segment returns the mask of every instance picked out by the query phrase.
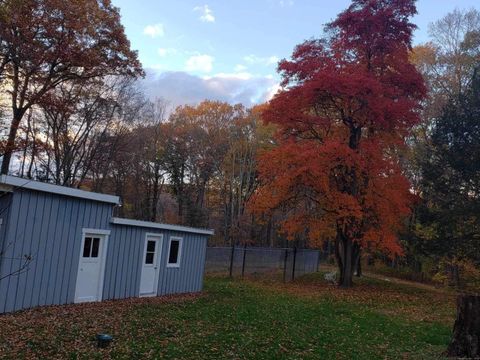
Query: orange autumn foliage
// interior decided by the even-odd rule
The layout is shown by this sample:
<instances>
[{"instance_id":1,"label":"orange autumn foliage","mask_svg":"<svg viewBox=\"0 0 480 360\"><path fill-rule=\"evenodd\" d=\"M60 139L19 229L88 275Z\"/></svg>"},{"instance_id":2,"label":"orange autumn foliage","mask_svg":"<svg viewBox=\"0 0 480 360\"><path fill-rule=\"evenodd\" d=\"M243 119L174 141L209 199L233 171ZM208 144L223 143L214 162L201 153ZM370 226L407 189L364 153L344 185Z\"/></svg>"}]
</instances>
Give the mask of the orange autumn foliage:
<instances>
[{"instance_id":1,"label":"orange autumn foliage","mask_svg":"<svg viewBox=\"0 0 480 360\"><path fill-rule=\"evenodd\" d=\"M375 248L391 255L400 255L402 251L396 236L412 200L407 179L403 176L398 156L412 127L419 122L418 111L426 90L421 76L410 61L412 32L415 26L409 22L409 17L416 13L415 0L353 0L352 5L326 27L331 36L323 39L307 41L297 46L290 61L284 60L278 66L283 78L283 90L274 97L263 114L265 120L279 127L278 137L280 145L272 151L261 156L259 171L261 184L251 203L252 209L260 214L281 210L286 215L281 228L292 240L296 234L306 235L314 245L326 239L335 241L336 255L340 270L340 284L351 287L351 274L363 248Z\"/></svg>"},{"instance_id":2,"label":"orange autumn foliage","mask_svg":"<svg viewBox=\"0 0 480 360\"><path fill-rule=\"evenodd\" d=\"M282 224L282 228L290 238L306 230L312 245L319 245L322 241L335 238L338 224L344 221L355 220L354 225L347 230L353 239L361 243L362 247L375 248L390 254L400 255L403 251L397 241L396 233L402 227L402 219L409 214L411 198L408 181L403 175L397 162L381 154L374 142L362 145L361 151L356 152L337 139L333 138L321 143L310 141L295 142L288 141L260 157L259 171L264 186L260 187L256 193L253 202L255 211L264 213L277 209L286 209L287 215ZM362 180L366 183L357 197L343 191L338 180L353 168L364 175Z\"/></svg>"}]
</instances>

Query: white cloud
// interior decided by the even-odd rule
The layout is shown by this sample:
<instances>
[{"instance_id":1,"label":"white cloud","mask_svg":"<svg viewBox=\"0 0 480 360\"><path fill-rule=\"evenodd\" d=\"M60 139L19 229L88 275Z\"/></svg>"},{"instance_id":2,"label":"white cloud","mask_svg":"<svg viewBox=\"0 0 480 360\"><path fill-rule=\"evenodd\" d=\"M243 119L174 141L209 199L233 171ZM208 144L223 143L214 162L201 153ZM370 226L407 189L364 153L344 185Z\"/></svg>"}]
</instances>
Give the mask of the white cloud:
<instances>
[{"instance_id":1,"label":"white cloud","mask_svg":"<svg viewBox=\"0 0 480 360\"><path fill-rule=\"evenodd\" d=\"M198 72L202 72L207 73L212 71L214 59L212 56L208 55L194 55L189 58L186 62L185 69L187 71Z\"/></svg>"},{"instance_id":2,"label":"white cloud","mask_svg":"<svg viewBox=\"0 0 480 360\"><path fill-rule=\"evenodd\" d=\"M266 93L265 100L268 101L272 99L281 89L280 83L275 83L275 84L268 88Z\"/></svg>"},{"instance_id":3,"label":"white cloud","mask_svg":"<svg viewBox=\"0 0 480 360\"><path fill-rule=\"evenodd\" d=\"M275 65L281 60L276 56L269 56L271 57L267 58L267 65Z\"/></svg>"},{"instance_id":4,"label":"white cloud","mask_svg":"<svg viewBox=\"0 0 480 360\"><path fill-rule=\"evenodd\" d=\"M292 0L280 0L279 3L280 6L283 7L292 6L294 5L294 1Z\"/></svg>"},{"instance_id":5,"label":"white cloud","mask_svg":"<svg viewBox=\"0 0 480 360\"><path fill-rule=\"evenodd\" d=\"M208 80L217 78L226 79L233 79L248 80L253 78L253 75L247 72L237 72L235 73L217 73L212 76L204 76L203 79Z\"/></svg>"},{"instance_id":6,"label":"white cloud","mask_svg":"<svg viewBox=\"0 0 480 360\"><path fill-rule=\"evenodd\" d=\"M158 55L161 57L166 57L168 55L172 55L177 53L177 50L173 48L159 48L157 51Z\"/></svg>"},{"instance_id":7,"label":"white cloud","mask_svg":"<svg viewBox=\"0 0 480 360\"><path fill-rule=\"evenodd\" d=\"M195 6L193 10L200 13L200 15L199 19L203 22L211 22L211 23L215 22L215 16L214 16L212 11L206 3L205 5L201 6Z\"/></svg>"},{"instance_id":8,"label":"white cloud","mask_svg":"<svg viewBox=\"0 0 480 360\"><path fill-rule=\"evenodd\" d=\"M145 35L149 36L153 38L162 37L164 36L164 28L163 24L157 23L159 24L149 25L148 25L144 28L143 33Z\"/></svg>"},{"instance_id":9,"label":"white cloud","mask_svg":"<svg viewBox=\"0 0 480 360\"><path fill-rule=\"evenodd\" d=\"M256 63L258 58L254 55L248 55L243 58L246 62L251 64Z\"/></svg>"},{"instance_id":10,"label":"white cloud","mask_svg":"<svg viewBox=\"0 0 480 360\"><path fill-rule=\"evenodd\" d=\"M251 54L244 57L244 61L250 64L259 64L268 66L275 65L279 62L280 59L276 56L264 57L259 57L255 55Z\"/></svg>"},{"instance_id":11,"label":"white cloud","mask_svg":"<svg viewBox=\"0 0 480 360\"><path fill-rule=\"evenodd\" d=\"M252 106L267 101L275 94L278 89L278 79L274 79L266 76L256 76L247 73L239 74L231 74L223 73L202 77L182 72L162 72L158 70L146 69L147 75L143 82L143 87L150 98L161 97L168 101L173 107L186 104L196 104L206 99L224 101L232 104L241 103L247 106Z\"/></svg>"},{"instance_id":12,"label":"white cloud","mask_svg":"<svg viewBox=\"0 0 480 360\"><path fill-rule=\"evenodd\" d=\"M243 72L248 68L244 65L242 64L238 64L234 67L234 71L238 73L239 72Z\"/></svg>"}]
</instances>

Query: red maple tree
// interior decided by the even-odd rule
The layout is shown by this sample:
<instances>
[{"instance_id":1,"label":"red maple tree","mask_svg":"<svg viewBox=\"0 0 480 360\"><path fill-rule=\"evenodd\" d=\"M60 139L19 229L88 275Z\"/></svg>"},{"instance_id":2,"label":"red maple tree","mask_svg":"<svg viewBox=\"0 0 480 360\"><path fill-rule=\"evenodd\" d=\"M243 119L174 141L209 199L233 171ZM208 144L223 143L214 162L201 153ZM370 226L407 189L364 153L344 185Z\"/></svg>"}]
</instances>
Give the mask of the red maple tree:
<instances>
[{"instance_id":1,"label":"red maple tree","mask_svg":"<svg viewBox=\"0 0 480 360\"><path fill-rule=\"evenodd\" d=\"M284 60L278 65L283 78L283 89L270 103L263 116L267 121L278 125L281 145L261 157L259 171L262 184L253 198L252 209L263 213L283 209L286 215L281 228L292 238L297 234L305 234L314 244L326 240L334 240L336 257L340 271L340 286L351 287L354 266L359 258L361 249L374 248L390 254L401 254L402 250L396 236L404 218L409 212L410 200L409 183L402 173L398 155L412 127L419 121L418 110L426 92L422 77L409 61L412 33L416 26L408 21L416 13L415 0L353 0L351 6L325 27L328 37L307 41L297 46L290 61Z\"/></svg>"}]
</instances>

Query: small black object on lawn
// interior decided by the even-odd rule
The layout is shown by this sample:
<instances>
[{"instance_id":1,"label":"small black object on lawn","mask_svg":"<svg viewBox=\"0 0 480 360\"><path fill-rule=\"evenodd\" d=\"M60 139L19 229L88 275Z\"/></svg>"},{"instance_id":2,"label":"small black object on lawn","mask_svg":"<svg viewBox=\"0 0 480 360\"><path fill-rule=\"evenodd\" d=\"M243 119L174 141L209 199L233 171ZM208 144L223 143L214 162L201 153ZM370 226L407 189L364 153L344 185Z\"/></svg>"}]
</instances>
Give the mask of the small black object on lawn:
<instances>
[{"instance_id":1,"label":"small black object on lawn","mask_svg":"<svg viewBox=\"0 0 480 360\"><path fill-rule=\"evenodd\" d=\"M97 343L98 347L103 348L107 347L111 342L112 342L113 338L111 335L107 334L98 334L96 335Z\"/></svg>"}]
</instances>

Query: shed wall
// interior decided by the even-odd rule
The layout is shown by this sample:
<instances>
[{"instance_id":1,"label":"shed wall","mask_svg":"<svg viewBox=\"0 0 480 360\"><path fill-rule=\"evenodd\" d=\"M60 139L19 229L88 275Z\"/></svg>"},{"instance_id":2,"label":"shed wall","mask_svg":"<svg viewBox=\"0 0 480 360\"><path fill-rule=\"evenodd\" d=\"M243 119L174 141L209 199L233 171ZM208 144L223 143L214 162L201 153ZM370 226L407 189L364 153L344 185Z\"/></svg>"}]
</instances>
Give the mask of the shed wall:
<instances>
[{"instance_id":1,"label":"shed wall","mask_svg":"<svg viewBox=\"0 0 480 360\"><path fill-rule=\"evenodd\" d=\"M112 231L109 241L103 295L103 299L116 299L139 296L140 280L143 262L143 251L147 233L163 235L161 258L159 266L159 281L157 293L159 295L202 291L207 237L203 235L123 225L112 224ZM179 268L167 268L168 245L170 236L183 237L181 260Z\"/></svg>"},{"instance_id":2,"label":"shed wall","mask_svg":"<svg viewBox=\"0 0 480 360\"><path fill-rule=\"evenodd\" d=\"M0 281L0 313L29 308L37 306L72 303L74 300L83 228L111 230L106 257L103 299L116 299L139 296L140 280L143 262L143 251L147 233L162 234L163 238L157 295L202 291L207 239L206 235L133 226L111 224L112 204L25 189L19 189L0 198L0 218L4 218L0 233L0 245L4 244L5 251L0 261L0 278L20 268L27 254L33 257L27 269L18 275L7 277ZM167 267L168 245L170 236L183 237L180 265L178 268Z\"/></svg>"},{"instance_id":3,"label":"shed wall","mask_svg":"<svg viewBox=\"0 0 480 360\"><path fill-rule=\"evenodd\" d=\"M23 189L18 189L12 195L12 200L9 207L9 219L4 239L4 243L8 245L1 264L0 277L10 273L19 268L24 260L24 255L31 255L33 259L28 266L28 270L16 276L10 276L0 282L0 313L43 305L72 303L74 299L76 281L81 244L82 228L110 229L109 221L112 215L112 204Z\"/></svg>"},{"instance_id":4,"label":"shed wall","mask_svg":"<svg viewBox=\"0 0 480 360\"><path fill-rule=\"evenodd\" d=\"M9 221L10 207L12 199L12 194L7 192L0 192L0 253L2 254L6 246L6 236L5 236L7 229ZM1 270L1 266L3 257L0 254L0 268ZM0 279L2 277L0 272Z\"/></svg>"}]
</instances>

